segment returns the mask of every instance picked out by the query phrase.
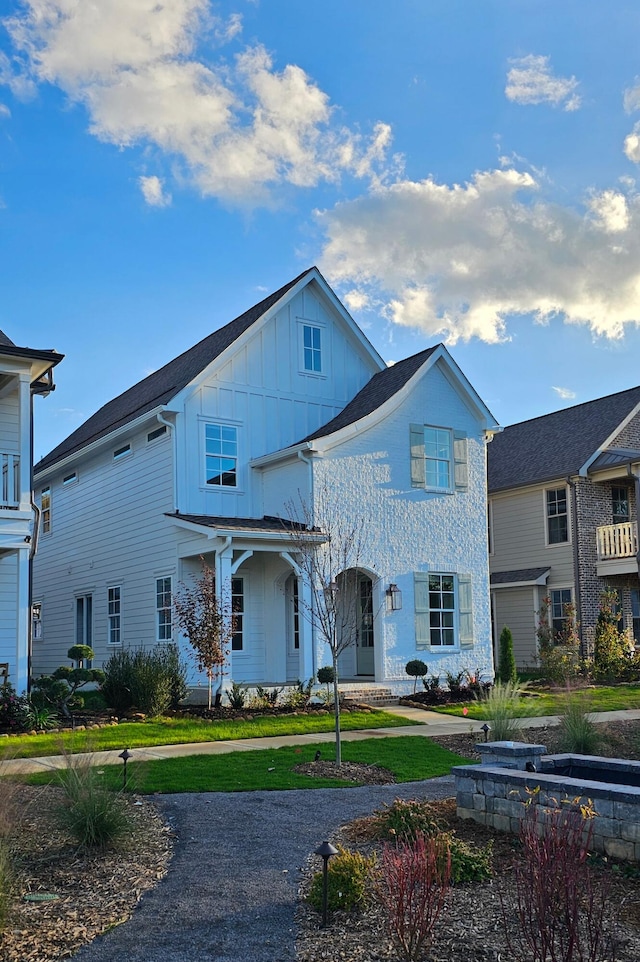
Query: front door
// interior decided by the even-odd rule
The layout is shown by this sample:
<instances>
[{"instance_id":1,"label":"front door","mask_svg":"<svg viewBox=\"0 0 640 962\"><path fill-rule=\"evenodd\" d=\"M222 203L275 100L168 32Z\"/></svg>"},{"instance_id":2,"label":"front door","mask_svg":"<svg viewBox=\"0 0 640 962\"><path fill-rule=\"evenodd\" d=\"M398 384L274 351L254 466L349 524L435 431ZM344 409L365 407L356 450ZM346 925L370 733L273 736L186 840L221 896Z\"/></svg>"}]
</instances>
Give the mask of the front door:
<instances>
[{"instance_id":1,"label":"front door","mask_svg":"<svg viewBox=\"0 0 640 962\"><path fill-rule=\"evenodd\" d=\"M374 654L374 625L372 580L364 574L359 574L357 580L358 618L356 642L356 667L357 675L375 676Z\"/></svg>"}]
</instances>

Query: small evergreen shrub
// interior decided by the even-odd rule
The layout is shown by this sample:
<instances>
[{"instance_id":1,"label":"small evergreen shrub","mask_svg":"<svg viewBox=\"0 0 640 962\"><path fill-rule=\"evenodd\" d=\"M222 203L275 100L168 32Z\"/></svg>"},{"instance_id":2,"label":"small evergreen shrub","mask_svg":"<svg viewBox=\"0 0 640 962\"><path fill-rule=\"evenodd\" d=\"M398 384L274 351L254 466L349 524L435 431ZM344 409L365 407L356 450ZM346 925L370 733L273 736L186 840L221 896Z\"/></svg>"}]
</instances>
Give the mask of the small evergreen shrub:
<instances>
[{"instance_id":1,"label":"small evergreen shrub","mask_svg":"<svg viewBox=\"0 0 640 962\"><path fill-rule=\"evenodd\" d=\"M186 666L176 645L168 645L146 650L142 649L113 651L104 666L104 681L102 685L102 692L107 703L117 714L122 714L134 708L152 717L160 715L169 708L176 708L187 693L186 676Z\"/></svg>"},{"instance_id":2,"label":"small evergreen shrub","mask_svg":"<svg viewBox=\"0 0 640 962\"><path fill-rule=\"evenodd\" d=\"M517 681L517 674L516 665L513 647L513 638L511 630L505 625L501 632L499 640L499 662L497 676L498 680L504 683L510 682L514 685Z\"/></svg>"},{"instance_id":3,"label":"small evergreen shrub","mask_svg":"<svg viewBox=\"0 0 640 962\"><path fill-rule=\"evenodd\" d=\"M245 707L246 699L246 689L242 683L232 681L229 689L227 693L227 697L231 708L235 710L240 710Z\"/></svg>"},{"instance_id":4,"label":"small evergreen shrub","mask_svg":"<svg viewBox=\"0 0 640 962\"><path fill-rule=\"evenodd\" d=\"M324 684L326 687L326 698L328 704L332 701L332 696L330 692L330 685L333 684L335 676L333 666L329 665L325 665L318 669L317 674L317 680L319 684Z\"/></svg>"},{"instance_id":5,"label":"small evergreen shrub","mask_svg":"<svg viewBox=\"0 0 640 962\"><path fill-rule=\"evenodd\" d=\"M417 679L420 678L424 679L428 672L428 667L424 661L420 659L413 659L406 663L405 670L406 674L414 678L414 685L413 692L415 695L417 684Z\"/></svg>"},{"instance_id":6,"label":"small evergreen shrub","mask_svg":"<svg viewBox=\"0 0 640 962\"><path fill-rule=\"evenodd\" d=\"M367 857L357 852L338 847L338 854L332 857L328 863L327 884L327 906L330 911L341 910L353 910L363 903L370 889L376 861L374 856ZM310 904L318 911L322 911L323 885L323 871L314 874L307 897Z\"/></svg>"},{"instance_id":7,"label":"small evergreen shrub","mask_svg":"<svg viewBox=\"0 0 640 962\"><path fill-rule=\"evenodd\" d=\"M490 840L484 847L468 844L454 834L446 834L451 859L451 882L455 885L489 880L493 874L493 845Z\"/></svg>"}]
</instances>

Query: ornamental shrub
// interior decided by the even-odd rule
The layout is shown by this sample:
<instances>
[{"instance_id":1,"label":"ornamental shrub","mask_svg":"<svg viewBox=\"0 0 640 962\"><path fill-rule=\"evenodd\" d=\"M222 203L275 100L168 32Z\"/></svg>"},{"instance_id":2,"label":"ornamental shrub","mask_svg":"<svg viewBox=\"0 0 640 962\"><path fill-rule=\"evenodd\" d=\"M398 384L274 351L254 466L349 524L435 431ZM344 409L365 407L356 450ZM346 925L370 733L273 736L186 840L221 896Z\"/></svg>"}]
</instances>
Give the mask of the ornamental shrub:
<instances>
[{"instance_id":1,"label":"ornamental shrub","mask_svg":"<svg viewBox=\"0 0 640 962\"><path fill-rule=\"evenodd\" d=\"M66 766L60 773L59 779L64 793L64 800L58 810L59 818L62 825L83 848L102 850L119 847L134 830L128 801L122 792L109 791L103 785L97 768L91 760L68 756Z\"/></svg>"},{"instance_id":2,"label":"ornamental shrub","mask_svg":"<svg viewBox=\"0 0 640 962\"><path fill-rule=\"evenodd\" d=\"M76 663L75 666L60 666L50 675L43 676L33 681L33 700L36 705L50 708L68 718L73 710L83 707L84 701L78 690L89 683L102 684L105 675L102 670L85 667L84 662L93 660L94 652L89 646L75 645L68 648L67 656L71 661Z\"/></svg>"},{"instance_id":3,"label":"ornamental shrub","mask_svg":"<svg viewBox=\"0 0 640 962\"><path fill-rule=\"evenodd\" d=\"M341 910L353 910L363 903L371 887L372 874L376 863L375 856L367 856L338 846L338 854L332 857L328 863L327 884L327 906L330 911ZM311 905L318 911L322 911L323 885L323 871L314 874L307 898Z\"/></svg>"},{"instance_id":4,"label":"ornamental shrub","mask_svg":"<svg viewBox=\"0 0 640 962\"><path fill-rule=\"evenodd\" d=\"M514 685L517 681L517 673L513 647L513 638L511 630L505 625L501 632L499 640L499 662L497 676L498 680L504 683L510 682Z\"/></svg>"},{"instance_id":5,"label":"ornamental shrub","mask_svg":"<svg viewBox=\"0 0 640 962\"><path fill-rule=\"evenodd\" d=\"M28 703L25 696L18 696L13 686L9 682L0 688L0 730L11 732L19 732L25 730L27 723L27 713Z\"/></svg>"},{"instance_id":6,"label":"ornamental shrub","mask_svg":"<svg viewBox=\"0 0 640 962\"><path fill-rule=\"evenodd\" d=\"M148 650L122 650L112 652L104 667L104 681L102 685L102 692L107 703L118 715L135 708L153 717L160 715L169 708L177 708L187 694L186 665L176 645L167 645Z\"/></svg>"},{"instance_id":7,"label":"ornamental shrub","mask_svg":"<svg viewBox=\"0 0 640 962\"><path fill-rule=\"evenodd\" d=\"M424 661L420 659L413 659L406 663L405 670L406 674L414 678L414 686L413 693L416 694L417 681L418 677L424 679L428 672L428 667Z\"/></svg>"}]
</instances>

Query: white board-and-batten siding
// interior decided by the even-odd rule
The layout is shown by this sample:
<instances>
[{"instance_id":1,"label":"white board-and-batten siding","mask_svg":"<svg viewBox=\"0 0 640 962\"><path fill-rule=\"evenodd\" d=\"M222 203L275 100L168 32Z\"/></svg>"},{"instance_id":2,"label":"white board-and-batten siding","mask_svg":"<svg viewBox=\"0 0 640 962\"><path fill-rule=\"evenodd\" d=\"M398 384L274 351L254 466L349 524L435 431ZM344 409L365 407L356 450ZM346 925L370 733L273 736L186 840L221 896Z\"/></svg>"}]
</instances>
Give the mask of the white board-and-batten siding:
<instances>
[{"instance_id":1,"label":"white board-and-batten siding","mask_svg":"<svg viewBox=\"0 0 640 962\"><path fill-rule=\"evenodd\" d=\"M292 445L332 419L365 384L378 369L370 357L345 331L344 326L313 291L307 288L288 302L244 341L225 363L186 396L183 415L177 423L178 471L181 510L185 513L243 517L254 517L263 514L260 480L255 486L249 466L251 460ZM208 421L227 423L238 428L238 483L236 488L206 487L204 473L204 424ZM323 334L323 371L318 376L301 370L301 323L320 324Z\"/></svg>"},{"instance_id":2,"label":"white board-and-batten siding","mask_svg":"<svg viewBox=\"0 0 640 962\"><path fill-rule=\"evenodd\" d=\"M66 651L75 641L75 606L77 596L91 594L93 599L93 647L96 653L95 666L99 667L110 654L107 636L107 588L118 584L121 588L121 621L122 645L131 647L150 646L156 643L155 600L155 578L176 573L175 530L164 514L173 510L173 460L170 433L148 444L146 437L154 422L144 431L130 438L132 453L114 461L112 452L125 443L118 441L94 457L77 463L77 481L63 486L62 478L68 471L61 472L47 481L51 488L51 533L42 536L34 565L34 600L42 604L42 639L33 643L34 674L48 673L67 661Z\"/></svg>"}]
</instances>

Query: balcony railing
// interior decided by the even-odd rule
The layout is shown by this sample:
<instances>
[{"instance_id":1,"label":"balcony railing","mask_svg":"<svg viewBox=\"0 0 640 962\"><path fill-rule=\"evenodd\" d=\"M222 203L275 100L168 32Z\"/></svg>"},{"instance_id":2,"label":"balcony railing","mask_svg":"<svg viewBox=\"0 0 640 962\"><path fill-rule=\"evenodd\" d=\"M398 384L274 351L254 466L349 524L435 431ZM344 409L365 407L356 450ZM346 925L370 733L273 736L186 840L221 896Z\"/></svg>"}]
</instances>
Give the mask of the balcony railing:
<instances>
[{"instance_id":1,"label":"balcony railing","mask_svg":"<svg viewBox=\"0 0 640 962\"><path fill-rule=\"evenodd\" d=\"M0 452L0 508L18 508L20 503L20 456L17 454Z\"/></svg>"},{"instance_id":2,"label":"balcony railing","mask_svg":"<svg viewBox=\"0 0 640 962\"><path fill-rule=\"evenodd\" d=\"M635 557L638 551L637 521L603 526L596 528L598 561L603 561Z\"/></svg>"}]
</instances>

